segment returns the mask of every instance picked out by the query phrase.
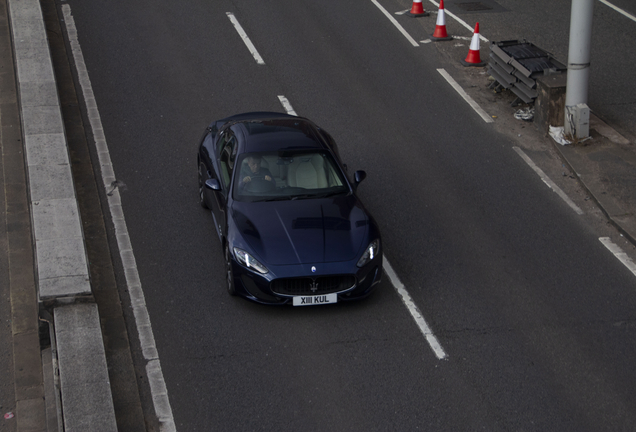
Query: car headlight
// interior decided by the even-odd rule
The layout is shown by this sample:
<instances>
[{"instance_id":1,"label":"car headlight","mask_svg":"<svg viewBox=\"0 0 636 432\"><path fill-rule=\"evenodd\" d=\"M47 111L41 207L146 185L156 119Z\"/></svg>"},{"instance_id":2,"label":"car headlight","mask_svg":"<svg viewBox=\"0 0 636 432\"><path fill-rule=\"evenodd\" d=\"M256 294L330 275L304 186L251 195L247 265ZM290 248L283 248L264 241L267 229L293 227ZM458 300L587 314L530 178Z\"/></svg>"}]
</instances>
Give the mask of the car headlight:
<instances>
[{"instance_id":1,"label":"car headlight","mask_svg":"<svg viewBox=\"0 0 636 432\"><path fill-rule=\"evenodd\" d=\"M361 258L359 260L357 264L358 267L362 267L372 260L378 255L380 246L380 240L376 239L369 244Z\"/></svg>"},{"instance_id":2,"label":"car headlight","mask_svg":"<svg viewBox=\"0 0 636 432\"><path fill-rule=\"evenodd\" d=\"M234 252L238 262L245 267L251 270L254 270L262 274L268 273L268 269L262 264L248 253L240 249L235 247Z\"/></svg>"}]
</instances>

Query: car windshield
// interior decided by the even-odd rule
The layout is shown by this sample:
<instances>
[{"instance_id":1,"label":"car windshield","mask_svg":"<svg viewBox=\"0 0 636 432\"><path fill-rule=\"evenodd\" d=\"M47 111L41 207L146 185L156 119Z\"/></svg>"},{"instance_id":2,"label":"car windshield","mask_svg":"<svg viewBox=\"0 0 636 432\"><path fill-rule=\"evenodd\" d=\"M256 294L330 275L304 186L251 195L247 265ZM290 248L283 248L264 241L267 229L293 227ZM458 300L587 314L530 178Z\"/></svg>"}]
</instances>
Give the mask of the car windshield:
<instances>
[{"instance_id":1,"label":"car windshield","mask_svg":"<svg viewBox=\"0 0 636 432\"><path fill-rule=\"evenodd\" d=\"M233 197L239 201L261 201L318 198L348 193L349 189L342 172L328 152L319 150L312 151L290 151L251 153L242 154L236 166L241 167L235 173L233 185Z\"/></svg>"}]
</instances>

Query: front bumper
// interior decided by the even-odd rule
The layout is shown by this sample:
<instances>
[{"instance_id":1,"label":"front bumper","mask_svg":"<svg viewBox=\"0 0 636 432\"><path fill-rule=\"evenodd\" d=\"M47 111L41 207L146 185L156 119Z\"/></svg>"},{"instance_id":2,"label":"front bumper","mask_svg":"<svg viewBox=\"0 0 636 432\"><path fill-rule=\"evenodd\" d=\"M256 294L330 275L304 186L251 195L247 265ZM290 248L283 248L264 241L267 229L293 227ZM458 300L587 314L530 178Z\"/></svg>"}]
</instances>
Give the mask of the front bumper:
<instances>
[{"instance_id":1,"label":"front bumper","mask_svg":"<svg viewBox=\"0 0 636 432\"><path fill-rule=\"evenodd\" d=\"M261 275L246 268L232 260L235 286L238 294L257 303L275 305L291 304L294 295L308 295L334 293L338 293L338 301L358 300L369 296L380 282L382 274L382 254L378 254L373 260L361 268L356 267L356 262L338 263L324 263L319 265L320 269L312 270L312 265L267 266L270 271L267 275ZM279 287L291 285L286 281L293 281L293 286L302 286L296 289L298 294L293 294L291 289L283 289ZM316 290L308 293L302 287L303 283L309 283ZM334 280L347 282L338 283Z\"/></svg>"}]
</instances>

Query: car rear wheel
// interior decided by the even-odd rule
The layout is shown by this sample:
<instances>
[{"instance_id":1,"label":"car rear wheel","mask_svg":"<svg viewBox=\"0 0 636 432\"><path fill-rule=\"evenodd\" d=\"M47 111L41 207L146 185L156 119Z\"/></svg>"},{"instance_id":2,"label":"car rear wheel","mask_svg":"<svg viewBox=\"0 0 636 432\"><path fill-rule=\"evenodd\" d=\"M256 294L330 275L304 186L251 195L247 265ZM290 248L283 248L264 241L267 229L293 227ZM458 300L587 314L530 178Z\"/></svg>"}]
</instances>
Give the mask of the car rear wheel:
<instances>
[{"instance_id":1,"label":"car rear wheel","mask_svg":"<svg viewBox=\"0 0 636 432\"><path fill-rule=\"evenodd\" d=\"M203 163L199 163L198 173L199 193L199 202L202 208L208 209L208 207L206 203L205 202L204 196L205 186L205 174L207 170L206 169Z\"/></svg>"},{"instance_id":2,"label":"car rear wheel","mask_svg":"<svg viewBox=\"0 0 636 432\"><path fill-rule=\"evenodd\" d=\"M231 265L232 255L231 257L229 246L226 245L225 250L225 255L226 277L226 281L228 293L232 296L236 296L236 293L234 281L234 277L232 269L232 263Z\"/></svg>"}]
</instances>

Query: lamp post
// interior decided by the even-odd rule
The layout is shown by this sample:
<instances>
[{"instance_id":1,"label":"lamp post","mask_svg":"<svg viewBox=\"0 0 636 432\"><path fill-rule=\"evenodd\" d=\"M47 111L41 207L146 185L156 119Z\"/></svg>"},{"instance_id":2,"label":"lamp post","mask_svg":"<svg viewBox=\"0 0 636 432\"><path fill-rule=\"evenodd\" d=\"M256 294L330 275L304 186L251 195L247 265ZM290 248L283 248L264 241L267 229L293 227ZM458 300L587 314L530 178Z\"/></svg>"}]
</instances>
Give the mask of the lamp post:
<instances>
[{"instance_id":1,"label":"lamp post","mask_svg":"<svg viewBox=\"0 0 636 432\"><path fill-rule=\"evenodd\" d=\"M594 0L572 0L570 28L567 81L565 108L565 121L564 130L566 135L578 139L589 137L589 107L587 106L591 43L592 24Z\"/></svg>"}]
</instances>

